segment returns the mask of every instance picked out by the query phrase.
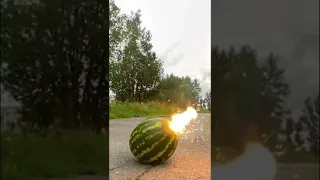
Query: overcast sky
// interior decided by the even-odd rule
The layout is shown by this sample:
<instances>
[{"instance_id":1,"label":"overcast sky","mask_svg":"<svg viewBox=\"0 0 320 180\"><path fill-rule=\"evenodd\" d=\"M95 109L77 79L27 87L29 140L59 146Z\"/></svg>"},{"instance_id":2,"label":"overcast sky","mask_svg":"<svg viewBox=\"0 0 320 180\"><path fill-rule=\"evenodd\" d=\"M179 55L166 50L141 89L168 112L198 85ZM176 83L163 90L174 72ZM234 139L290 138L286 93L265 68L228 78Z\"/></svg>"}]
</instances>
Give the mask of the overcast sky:
<instances>
[{"instance_id":1,"label":"overcast sky","mask_svg":"<svg viewBox=\"0 0 320 180\"><path fill-rule=\"evenodd\" d=\"M315 96L319 91L319 0L240 0L216 0L212 2L212 16L211 20L212 26L212 45L218 45L225 47L232 45L238 47L244 44L248 44L252 47L258 50L258 53L264 54L272 51L284 59L281 65L287 70L286 76L291 86L292 94L288 100L289 104L293 109L295 114L302 108L303 100L308 96Z\"/></svg>"},{"instance_id":2,"label":"overcast sky","mask_svg":"<svg viewBox=\"0 0 320 180\"><path fill-rule=\"evenodd\" d=\"M173 73L179 76L184 76L188 75L192 77L201 80L201 86L203 90L202 95L204 95L210 87L210 55L211 39L210 35L211 31L210 10L210 0L173 0L175 1L165 0L158 1L152 0L114 0L123 13L130 13L130 11L135 11L139 9L142 11L142 24L151 31L153 37L152 42L154 49L158 55L164 62L164 69L165 73Z\"/></svg>"}]
</instances>

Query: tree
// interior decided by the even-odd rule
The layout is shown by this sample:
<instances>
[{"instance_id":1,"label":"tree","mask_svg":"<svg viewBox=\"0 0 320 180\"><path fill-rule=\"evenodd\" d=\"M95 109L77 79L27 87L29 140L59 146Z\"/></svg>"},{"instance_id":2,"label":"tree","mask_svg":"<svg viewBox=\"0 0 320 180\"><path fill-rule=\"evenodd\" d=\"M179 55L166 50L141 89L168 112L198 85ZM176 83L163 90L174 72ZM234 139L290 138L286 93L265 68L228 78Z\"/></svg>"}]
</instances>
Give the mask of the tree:
<instances>
[{"instance_id":1,"label":"tree","mask_svg":"<svg viewBox=\"0 0 320 180\"><path fill-rule=\"evenodd\" d=\"M123 29L125 35L118 41L121 43L117 46L123 48L118 53L117 58L111 60L110 65L110 85L111 89L116 95L116 99L122 101L137 101L141 102L149 100L155 93L163 72L162 63L156 56L156 54L152 51L151 34L147 29L141 27L141 12L139 11L125 17L125 23Z\"/></svg>"},{"instance_id":2,"label":"tree","mask_svg":"<svg viewBox=\"0 0 320 180\"><path fill-rule=\"evenodd\" d=\"M217 45L211 49L211 62L212 66L211 73L212 75L211 80L211 84L215 87L210 91L211 97L210 95L211 100L206 103L211 102L215 105L211 108L211 103L207 104L209 109L211 109L212 115L211 113L212 119L212 126L214 126L212 134L212 150L217 146L221 146L222 144L221 138L224 134L223 133L226 129L223 124L227 120L226 115L228 114L227 109L228 105L226 104L226 100L228 97L231 98L230 93L230 88L227 87L227 81L230 75L229 72L232 66L232 60L235 55L234 49L231 48L228 55L224 50L220 50ZM209 100L206 96L205 101Z\"/></svg>"},{"instance_id":3,"label":"tree","mask_svg":"<svg viewBox=\"0 0 320 180\"><path fill-rule=\"evenodd\" d=\"M303 115L300 118L299 122L303 124L308 130L309 137L308 138L309 143L310 141L311 146L311 150L315 153L319 154L319 139L320 141L319 132L319 93L316 98L313 101L310 97L306 98L306 99L304 102L305 107L303 111Z\"/></svg>"},{"instance_id":4,"label":"tree","mask_svg":"<svg viewBox=\"0 0 320 180\"><path fill-rule=\"evenodd\" d=\"M199 102L200 108L203 109L207 109L206 102L205 98L201 97L200 96ZM211 92L210 91L210 93L211 93ZM211 102L211 99L210 100Z\"/></svg>"},{"instance_id":5,"label":"tree","mask_svg":"<svg viewBox=\"0 0 320 180\"><path fill-rule=\"evenodd\" d=\"M98 130L104 125L106 118L105 114L107 106L103 100L108 98L108 81L107 77L108 65L107 61L108 41L107 31L108 27L107 14L107 4L99 1L55 1L43 0L21 4L9 0L2 6L1 43L3 74L2 79L4 87L23 105L22 112L22 120L28 122L31 129L36 126L47 127L56 121L64 128L74 128L80 126L91 126Z\"/></svg>"},{"instance_id":6,"label":"tree","mask_svg":"<svg viewBox=\"0 0 320 180\"><path fill-rule=\"evenodd\" d=\"M125 32L125 22L127 17L125 14L121 14L119 7L117 7L114 1L115 0L110 0L109 3L109 61L112 62L119 58L122 52L122 46L124 42Z\"/></svg>"},{"instance_id":7,"label":"tree","mask_svg":"<svg viewBox=\"0 0 320 180\"><path fill-rule=\"evenodd\" d=\"M263 74L262 80L264 83L264 89L261 93L261 100L263 103L261 104L263 116L262 115L261 119L264 125L260 128L262 133L270 135L269 134L273 133L275 135L272 137L270 137L268 143L269 147L275 147L278 140L277 136L280 132L281 135L281 122L284 121L290 117L290 111L287 109L285 109L285 99L290 93L289 85L286 81L284 76L285 70L280 68L279 67L279 58L272 53L270 53L267 57L261 68L262 68Z\"/></svg>"},{"instance_id":8,"label":"tree","mask_svg":"<svg viewBox=\"0 0 320 180\"><path fill-rule=\"evenodd\" d=\"M172 74L170 74L162 78L158 87L157 91L157 95L155 100L158 100L163 102L166 101L178 105L182 107L185 107L186 105L197 104L197 103L201 89L197 79L193 79L193 80L189 77L188 76L184 77L179 77Z\"/></svg>"},{"instance_id":9,"label":"tree","mask_svg":"<svg viewBox=\"0 0 320 180\"><path fill-rule=\"evenodd\" d=\"M206 93L204 101L207 105L208 110L211 110L211 89L210 91Z\"/></svg>"},{"instance_id":10,"label":"tree","mask_svg":"<svg viewBox=\"0 0 320 180\"><path fill-rule=\"evenodd\" d=\"M243 46L237 53L232 46L228 52L221 50L221 51L216 47L212 50L211 61L214 68L211 73L213 74L212 81L214 85L212 96L212 101L213 105L212 110L212 115L213 119L216 123L215 141L216 145L227 145L227 144L239 147L243 144L240 138L234 138L235 134L239 137L243 137L246 131L246 127L250 123L254 123L258 124L258 116L260 115L260 111L259 101L262 89L261 76L262 72L257 65L256 60L257 62L256 54L254 50L247 46Z\"/></svg>"},{"instance_id":11,"label":"tree","mask_svg":"<svg viewBox=\"0 0 320 180\"><path fill-rule=\"evenodd\" d=\"M193 90L194 102L194 103L196 107L199 102L201 98L200 96L201 90L200 84L198 80L196 79L194 79L192 83L193 87L194 92Z\"/></svg>"},{"instance_id":12,"label":"tree","mask_svg":"<svg viewBox=\"0 0 320 180\"><path fill-rule=\"evenodd\" d=\"M258 59L257 52L248 46L243 46L239 51L235 51L234 47L230 47L228 51L220 50L216 47L213 48L211 54L211 60L213 68L211 72L212 74L212 83L214 87L212 95L212 116L216 129L213 135L213 141L215 146L230 145L235 149L241 150L246 141L253 138L261 140L261 134L272 134L275 128L279 129L280 125L280 120L272 115L282 111L283 98L288 94L288 86L283 77L284 70L278 68L277 63L277 57L270 55L262 66L258 65ZM249 127L255 127L251 134L248 130ZM236 136L239 138L234 138Z\"/></svg>"},{"instance_id":13,"label":"tree","mask_svg":"<svg viewBox=\"0 0 320 180\"><path fill-rule=\"evenodd\" d=\"M293 137L293 139L295 142L295 146L298 147L302 146L304 142L304 141L301 136L301 132L303 131L303 126L304 126L302 122L302 121L299 120L296 124L295 122L294 129L295 129L295 133Z\"/></svg>"}]
</instances>

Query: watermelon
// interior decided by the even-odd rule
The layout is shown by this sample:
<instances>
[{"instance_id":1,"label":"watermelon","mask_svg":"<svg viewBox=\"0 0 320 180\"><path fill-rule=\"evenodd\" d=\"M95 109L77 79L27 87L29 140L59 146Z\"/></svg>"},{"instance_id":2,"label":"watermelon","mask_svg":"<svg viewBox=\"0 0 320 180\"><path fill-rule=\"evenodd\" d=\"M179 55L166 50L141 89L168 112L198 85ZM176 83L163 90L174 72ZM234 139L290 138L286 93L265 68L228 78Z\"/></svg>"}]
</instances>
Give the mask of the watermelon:
<instances>
[{"instance_id":1,"label":"watermelon","mask_svg":"<svg viewBox=\"0 0 320 180\"><path fill-rule=\"evenodd\" d=\"M162 163L168 160L172 156L175 151L178 144L178 137L176 133L169 128L169 123L168 118L164 118L154 117L156 118L151 118L144 121L137 125L137 127L132 131L129 142L130 149L132 153L141 163L148 164L155 164Z\"/></svg>"}]
</instances>

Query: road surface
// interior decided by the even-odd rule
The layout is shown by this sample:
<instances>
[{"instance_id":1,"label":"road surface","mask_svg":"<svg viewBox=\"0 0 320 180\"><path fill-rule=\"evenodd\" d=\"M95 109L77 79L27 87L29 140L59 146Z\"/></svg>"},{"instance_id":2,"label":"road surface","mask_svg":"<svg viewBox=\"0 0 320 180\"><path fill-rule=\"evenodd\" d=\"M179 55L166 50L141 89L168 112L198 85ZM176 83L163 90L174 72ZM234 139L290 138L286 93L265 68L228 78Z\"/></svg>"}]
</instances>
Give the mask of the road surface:
<instances>
[{"instance_id":1,"label":"road surface","mask_svg":"<svg viewBox=\"0 0 320 180\"><path fill-rule=\"evenodd\" d=\"M319 164L305 163L297 163L293 164L283 163L278 163L277 166L277 171L275 176L273 180L319 180ZM256 178L256 172L259 172L258 168L262 166L258 165L257 165L256 169L253 168L249 170L246 170L247 166L242 167L230 170L231 169L220 170L222 169L218 170L213 168L211 172L211 179L214 180L243 180L241 179L248 180L271 180L269 179L264 179Z\"/></svg>"},{"instance_id":2,"label":"road surface","mask_svg":"<svg viewBox=\"0 0 320 180\"><path fill-rule=\"evenodd\" d=\"M319 180L319 164L303 163L299 163L301 164L278 164L278 172L277 172L275 180Z\"/></svg>"},{"instance_id":3,"label":"road surface","mask_svg":"<svg viewBox=\"0 0 320 180\"><path fill-rule=\"evenodd\" d=\"M178 180L182 179L186 180L201 179L210 179L211 174L210 171L211 167L210 136L210 114L198 114L198 118L192 122L188 128L189 132L180 140L177 150L174 154L165 164L153 167L147 165L143 165L137 162L131 153L128 145L130 134L137 124L146 118L135 118L114 120L110 121L109 136L110 151L109 152L109 180L159 180L163 179L170 180Z\"/></svg>"},{"instance_id":4,"label":"road surface","mask_svg":"<svg viewBox=\"0 0 320 180\"><path fill-rule=\"evenodd\" d=\"M110 121L110 131L109 172L109 180L160 180L164 179L169 180L210 180L214 175L211 176L210 133L210 114L199 114L197 120L192 123L188 129L199 129L188 133L187 133L180 143L177 150L171 159L163 165L155 167L139 164L130 152L128 143L130 134L137 124L146 118L135 118L114 120ZM278 168L275 180L319 180L319 164L277 164ZM58 178L60 180L105 180L107 177L97 176L80 176L82 177L66 178L62 179ZM238 176L227 180L238 180L242 178ZM216 178L215 180L220 180Z\"/></svg>"}]
</instances>

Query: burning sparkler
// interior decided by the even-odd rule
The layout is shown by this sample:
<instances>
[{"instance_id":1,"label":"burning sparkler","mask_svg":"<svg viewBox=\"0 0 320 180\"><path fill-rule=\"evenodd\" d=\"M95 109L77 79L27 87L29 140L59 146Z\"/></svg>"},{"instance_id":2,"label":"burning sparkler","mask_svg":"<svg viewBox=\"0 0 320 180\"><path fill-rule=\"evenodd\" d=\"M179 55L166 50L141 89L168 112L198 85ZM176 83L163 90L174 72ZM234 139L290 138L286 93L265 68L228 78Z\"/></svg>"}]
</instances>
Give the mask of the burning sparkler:
<instances>
[{"instance_id":1,"label":"burning sparkler","mask_svg":"<svg viewBox=\"0 0 320 180\"><path fill-rule=\"evenodd\" d=\"M170 123L170 129L171 129L178 134L179 134L183 133L186 127L191 121L192 120L197 118L197 112L194 108L190 107L188 107L187 110L181 113L172 115Z\"/></svg>"}]
</instances>

